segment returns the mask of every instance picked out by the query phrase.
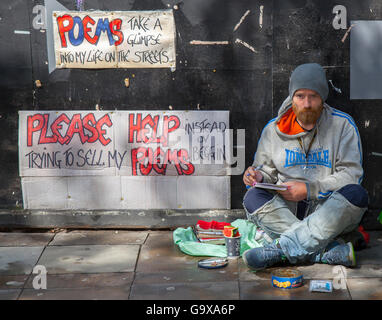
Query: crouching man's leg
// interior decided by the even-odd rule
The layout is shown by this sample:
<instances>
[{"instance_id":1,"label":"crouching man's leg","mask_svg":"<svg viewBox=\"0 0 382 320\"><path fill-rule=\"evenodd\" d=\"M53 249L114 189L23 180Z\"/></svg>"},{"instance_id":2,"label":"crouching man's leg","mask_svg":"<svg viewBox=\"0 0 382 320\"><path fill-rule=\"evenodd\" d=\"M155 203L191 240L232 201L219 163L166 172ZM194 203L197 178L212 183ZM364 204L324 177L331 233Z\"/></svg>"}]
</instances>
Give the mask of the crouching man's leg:
<instances>
[{"instance_id":1,"label":"crouching man's leg","mask_svg":"<svg viewBox=\"0 0 382 320\"><path fill-rule=\"evenodd\" d=\"M334 264L341 264L347 266L355 266L355 260L354 252L351 243L336 246L324 253L324 251L328 244L337 236L344 232L348 232L357 227L363 215L367 208L368 198L366 190L358 185L347 185L334 193L314 212L302 221L298 220L287 230L269 246L251 249L244 252L243 259L249 268L259 270L287 260L294 264L307 261Z\"/></svg>"},{"instance_id":2,"label":"crouching man's leg","mask_svg":"<svg viewBox=\"0 0 382 320\"><path fill-rule=\"evenodd\" d=\"M260 188L253 188L248 191L244 197L243 205L247 215L247 219L254 223L265 231L268 236L275 240L270 244L263 247L246 250L243 255L243 260L249 268L258 270L282 262L287 262L287 258L286 256L277 245L280 235L292 227L291 226L300 221L292 212L284 199L280 195L272 193ZM256 254L252 254L255 250Z\"/></svg>"},{"instance_id":3,"label":"crouching man's leg","mask_svg":"<svg viewBox=\"0 0 382 320\"><path fill-rule=\"evenodd\" d=\"M300 221L291 211L284 199L276 193L274 194L263 189L257 188L252 188L244 195L243 205L247 215L247 219L261 228L273 239L279 238L281 234L289 229L296 222Z\"/></svg>"},{"instance_id":4,"label":"crouching man's leg","mask_svg":"<svg viewBox=\"0 0 382 320\"><path fill-rule=\"evenodd\" d=\"M368 196L366 190L359 185L354 184L350 184L336 191L314 212L302 221L295 224L290 229L281 235L279 243L283 252L291 263L296 263L305 261L320 262L331 264L339 264L347 266L355 266L355 258L353 246L350 242L346 244L337 246L325 252L324 251L328 244L339 235L351 231L357 227L363 215L367 209L368 201Z\"/></svg>"}]
</instances>

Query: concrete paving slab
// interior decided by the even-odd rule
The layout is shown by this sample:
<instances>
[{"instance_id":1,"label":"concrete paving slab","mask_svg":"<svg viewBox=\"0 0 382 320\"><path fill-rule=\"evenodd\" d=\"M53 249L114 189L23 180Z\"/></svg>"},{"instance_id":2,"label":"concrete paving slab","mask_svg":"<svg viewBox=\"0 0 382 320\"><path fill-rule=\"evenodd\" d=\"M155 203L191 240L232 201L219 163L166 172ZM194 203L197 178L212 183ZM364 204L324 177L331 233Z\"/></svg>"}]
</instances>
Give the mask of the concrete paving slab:
<instances>
[{"instance_id":1,"label":"concrete paving slab","mask_svg":"<svg viewBox=\"0 0 382 320\"><path fill-rule=\"evenodd\" d=\"M0 241L1 247L5 247L9 246L13 247L22 246L46 246L49 242L54 237L54 233L32 233L10 232L0 232Z\"/></svg>"},{"instance_id":2,"label":"concrete paving slab","mask_svg":"<svg viewBox=\"0 0 382 320\"><path fill-rule=\"evenodd\" d=\"M173 244L173 231L150 231L149 236L146 241L145 245L152 247L161 247L165 244L169 245L170 243Z\"/></svg>"},{"instance_id":3,"label":"concrete paving slab","mask_svg":"<svg viewBox=\"0 0 382 320\"><path fill-rule=\"evenodd\" d=\"M102 288L69 289L36 290L32 289L24 289L19 299L20 300L127 300L129 297L130 289L129 285L124 287Z\"/></svg>"},{"instance_id":4,"label":"concrete paving slab","mask_svg":"<svg viewBox=\"0 0 382 320\"><path fill-rule=\"evenodd\" d=\"M0 275L15 275L30 274L37 262L44 248L45 247L0 247Z\"/></svg>"},{"instance_id":5,"label":"concrete paving slab","mask_svg":"<svg viewBox=\"0 0 382 320\"><path fill-rule=\"evenodd\" d=\"M53 275L47 274L47 289L62 289L85 288L94 288L115 287L119 287L130 286L134 278L134 272L120 273L109 273L87 274L55 274ZM30 277L27 282L25 286L26 289L33 289L33 277Z\"/></svg>"},{"instance_id":6,"label":"concrete paving slab","mask_svg":"<svg viewBox=\"0 0 382 320\"><path fill-rule=\"evenodd\" d=\"M268 268L263 270L255 271L250 270L245 264L241 257L238 262L239 274L239 280L242 281L248 281L265 280L269 280L270 282L271 276L271 272L279 268Z\"/></svg>"},{"instance_id":7,"label":"concrete paving slab","mask_svg":"<svg viewBox=\"0 0 382 320\"><path fill-rule=\"evenodd\" d=\"M237 259L233 260L230 260L228 265L226 267L217 269L202 269L197 266L197 261L189 268L181 269L177 270L156 272L151 272L147 273L137 272L134 282L136 284L149 284L156 283L156 284L173 282L171 283L184 283L213 282L238 281L238 266Z\"/></svg>"},{"instance_id":8,"label":"concrete paving slab","mask_svg":"<svg viewBox=\"0 0 382 320\"><path fill-rule=\"evenodd\" d=\"M17 300L20 294L21 290L22 289L12 289L10 290L0 290L0 300Z\"/></svg>"},{"instance_id":9,"label":"concrete paving slab","mask_svg":"<svg viewBox=\"0 0 382 320\"><path fill-rule=\"evenodd\" d=\"M359 266L356 268L345 268L346 272L346 277L349 278L382 278L382 265L378 264L372 265L374 264L369 264L371 265L363 265Z\"/></svg>"},{"instance_id":10,"label":"concrete paving slab","mask_svg":"<svg viewBox=\"0 0 382 320\"><path fill-rule=\"evenodd\" d=\"M184 254L179 249L173 242L172 237L172 232L150 233L146 243L142 246L137 265L136 272L148 273L152 272L152 273L165 271L194 270L198 260L202 259L202 257L195 257Z\"/></svg>"},{"instance_id":11,"label":"concrete paving slab","mask_svg":"<svg viewBox=\"0 0 382 320\"><path fill-rule=\"evenodd\" d=\"M77 273L93 273L116 272L130 272L134 271L138 253L139 251L139 245L90 245L88 246L51 246L47 247L40 259L39 264L45 266L48 274Z\"/></svg>"},{"instance_id":12,"label":"concrete paving slab","mask_svg":"<svg viewBox=\"0 0 382 320\"><path fill-rule=\"evenodd\" d=\"M182 270L186 272L191 272L197 268L197 262L203 257L194 257L183 255L171 255L171 250L163 249L152 249L144 248L146 249L141 249L141 251L137 265L137 272L148 273L176 271Z\"/></svg>"},{"instance_id":13,"label":"concrete paving slab","mask_svg":"<svg viewBox=\"0 0 382 320\"><path fill-rule=\"evenodd\" d=\"M53 246L60 246L83 245L114 245L137 244L143 244L148 236L148 232L139 231L103 230L76 230L74 231L57 233L52 242L48 245Z\"/></svg>"},{"instance_id":14,"label":"concrete paving slab","mask_svg":"<svg viewBox=\"0 0 382 320\"><path fill-rule=\"evenodd\" d=\"M273 287L270 280L257 280L253 281L239 282L240 290L240 299L243 300L350 300L350 296L348 290L344 289L336 290L330 293L314 292L310 292L309 289L310 280L305 280L302 287L291 289L281 289Z\"/></svg>"},{"instance_id":15,"label":"concrete paving slab","mask_svg":"<svg viewBox=\"0 0 382 320\"><path fill-rule=\"evenodd\" d=\"M360 279L347 279L347 283L348 289L353 300L382 300L382 278L362 278Z\"/></svg>"},{"instance_id":16,"label":"concrete paving slab","mask_svg":"<svg viewBox=\"0 0 382 320\"><path fill-rule=\"evenodd\" d=\"M338 270L337 270L335 265L332 265L316 263L316 264L300 266L294 267L298 270L302 272L304 279L329 280L327 279L331 280L337 276L337 274ZM339 267L338 265L337 268Z\"/></svg>"},{"instance_id":17,"label":"concrete paving slab","mask_svg":"<svg viewBox=\"0 0 382 320\"><path fill-rule=\"evenodd\" d=\"M370 233L369 231L370 237L370 241L367 248L364 249L356 252L357 265L361 265L374 264L382 265L382 231L371 231Z\"/></svg>"},{"instance_id":18,"label":"concrete paving slab","mask_svg":"<svg viewBox=\"0 0 382 320\"><path fill-rule=\"evenodd\" d=\"M163 284L132 284L130 298L132 300L213 300L239 300L239 289L237 281L227 281L225 282L209 282L187 283L171 283Z\"/></svg>"},{"instance_id":19,"label":"concrete paving slab","mask_svg":"<svg viewBox=\"0 0 382 320\"><path fill-rule=\"evenodd\" d=\"M0 290L5 290L23 288L24 284L26 283L28 279L28 275L0 275Z\"/></svg>"}]
</instances>

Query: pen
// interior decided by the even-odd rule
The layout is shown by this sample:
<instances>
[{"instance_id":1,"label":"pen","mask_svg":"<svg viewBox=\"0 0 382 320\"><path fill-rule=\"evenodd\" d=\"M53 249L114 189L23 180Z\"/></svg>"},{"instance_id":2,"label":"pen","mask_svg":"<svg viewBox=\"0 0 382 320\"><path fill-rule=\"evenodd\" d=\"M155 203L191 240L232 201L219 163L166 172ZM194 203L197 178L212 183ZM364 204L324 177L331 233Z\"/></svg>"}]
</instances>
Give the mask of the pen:
<instances>
[{"instance_id":1,"label":"pen","mask_svg":"<svg viewBox=\"0 0 382 320\"><path fill-rule=\"evenodd\" d=\"M254 169L256 171L261 169L263 166L263 164L262 164L258 166ZM246 186L247 189L251 188L251 186L247 185ZM249 175L248 173L247 175Z\"/></svg>"}]
</instances>

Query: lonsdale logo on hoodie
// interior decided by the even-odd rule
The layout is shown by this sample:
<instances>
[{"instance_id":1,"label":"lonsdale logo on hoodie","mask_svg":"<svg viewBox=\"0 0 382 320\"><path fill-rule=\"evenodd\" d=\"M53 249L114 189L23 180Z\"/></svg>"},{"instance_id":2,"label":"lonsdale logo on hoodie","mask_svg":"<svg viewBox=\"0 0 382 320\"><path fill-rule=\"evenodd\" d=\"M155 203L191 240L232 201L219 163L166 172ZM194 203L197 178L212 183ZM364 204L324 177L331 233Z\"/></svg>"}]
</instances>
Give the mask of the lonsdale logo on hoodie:
<instances>
[{"instance_id":1,"label":"lonsdale logo on hoodie","mask_svg":"<svg viewBox=\"0 0 382 320\"><path fill-rule=\"evenodd\" d=\"M330 160L329 154L329 150L321 148L310 151L308 155L307 160L304 152L299 148L295 148L291 150L285 149L286 154L284 167L290 167L298 165L302 165L313 166L317 165L332 168L332 164Z\"/></svg>"}]
</instances>

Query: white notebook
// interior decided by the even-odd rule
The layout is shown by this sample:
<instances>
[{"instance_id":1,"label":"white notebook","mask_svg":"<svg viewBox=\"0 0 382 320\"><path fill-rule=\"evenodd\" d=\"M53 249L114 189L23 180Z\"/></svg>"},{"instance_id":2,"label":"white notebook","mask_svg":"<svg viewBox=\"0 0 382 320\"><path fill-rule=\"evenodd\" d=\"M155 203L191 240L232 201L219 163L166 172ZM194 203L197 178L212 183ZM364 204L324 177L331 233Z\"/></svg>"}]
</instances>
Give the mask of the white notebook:
<instances>
[{"instance_id":1,"label":"white notebook","mask_svg":"<svg viewBox=\"0 0 382 320\"><path fill-rule=\"evenodd\" d=\"M267 189L278 190L282 191L283 190L287 190L287 186L285 185L279 185L267 183L256 183L253 187Z\"/></svg>"}]
</instances>

